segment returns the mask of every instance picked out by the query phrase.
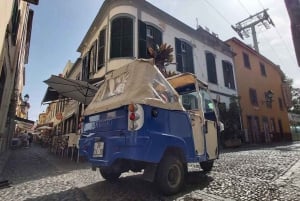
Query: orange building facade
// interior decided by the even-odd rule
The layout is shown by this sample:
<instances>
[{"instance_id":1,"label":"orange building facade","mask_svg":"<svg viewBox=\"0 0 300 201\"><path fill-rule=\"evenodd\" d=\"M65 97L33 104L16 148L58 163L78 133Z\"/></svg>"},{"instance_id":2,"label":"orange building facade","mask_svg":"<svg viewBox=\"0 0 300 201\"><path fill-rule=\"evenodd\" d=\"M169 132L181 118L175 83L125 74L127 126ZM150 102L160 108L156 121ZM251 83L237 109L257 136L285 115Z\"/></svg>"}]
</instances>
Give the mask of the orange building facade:
<instances>
[{"instance_id":1,"label":"orange building facade","mask_svg":"<svg viewBox=\"0 0 300 201\"><path fill-rule=\"evenodd\" d=\"M291 135L288 117L288 109L291 105L289 88L284 81L285 77L279 66L275 64L236 38L233 38L227 41L227 44L231 46L232 50L236 55L234 59L236 78L238 93L240 97L241 117L244 133L244 138L245 142L253 144L258 143L269 143L287 140L291 140Z\"/></svg>"}]
</instances>

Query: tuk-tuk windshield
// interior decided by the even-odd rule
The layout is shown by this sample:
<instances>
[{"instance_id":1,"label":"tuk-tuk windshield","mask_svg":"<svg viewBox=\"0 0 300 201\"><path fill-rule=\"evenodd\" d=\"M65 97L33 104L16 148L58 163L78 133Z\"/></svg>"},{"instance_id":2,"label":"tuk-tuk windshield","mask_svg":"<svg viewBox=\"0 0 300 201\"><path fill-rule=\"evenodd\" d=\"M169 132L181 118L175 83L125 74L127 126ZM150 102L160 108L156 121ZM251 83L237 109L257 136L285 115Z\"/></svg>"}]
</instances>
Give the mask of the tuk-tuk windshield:
<instances>
[{"instance_id":1,"label":"tuk-tuk windshield","mask_svg":"<svg viewBox=\"0 0 300 201\"><path fill-rule=\"evenodd\" d=\"M199 98L199 94L198 96L197 92L190 92L192 93L188 93L180 95L180 99L183 106L186 110L195 110L200 109L201 105L200 107L201 103L200 106L198 100Z\"/></svg>"}]
</instances>

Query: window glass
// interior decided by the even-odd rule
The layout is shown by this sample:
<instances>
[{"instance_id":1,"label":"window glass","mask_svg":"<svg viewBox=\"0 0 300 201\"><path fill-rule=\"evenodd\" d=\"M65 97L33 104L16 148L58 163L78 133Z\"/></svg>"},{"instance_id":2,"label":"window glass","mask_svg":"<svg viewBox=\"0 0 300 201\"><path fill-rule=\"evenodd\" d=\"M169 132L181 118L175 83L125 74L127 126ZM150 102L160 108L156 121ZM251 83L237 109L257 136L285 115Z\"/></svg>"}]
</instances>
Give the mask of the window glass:
<instances>
[{"instance_id":1,"label":"window glass","mask_svg":"<svg viewBox=\"0 0 300 201\"><path fill-rule=\"evenodd\" d=\"M249 91L250 101L252 105L258 106L257 94L255 89L249 89Z\"/></svg>"},{"instance_id":2,"label":"window glass","mask_svg":"<svg viewBox=\"0 0 300 201\"><path fill-rule=\"evenodd\" d=\"M193 47L189 44L177 38L175 38L176 59L177 67L176 65L176 70L180 72L187 72L194 73L194 69L193 52Z\"/></svg>"},{"instance_id":3,"label":"window glass","mask_svg":"<svg viewBox=\"0 0 300 201\"><path fill-rule=\"evenodd\" d=\"M104 66L104 62L105 50L105 39L106 29L104 29L100 31L98 43L98 65L97 69L99 70L100 68Z\"/></svg>"},{"instance_id":4,"label":"window glass","mask_svg":"<svg viewBox=\"0 0 300 201\"><path fill-rule=\"evenodd\" d=\"M184 94L180 96L180 99L183 106L186 110L192 110L199 109L198 100L197 96L198 98L197 92L191 92L193 93Z\"/></svg>"},{"instance_id":5,"label":"window glass","mask_svg":"<svg viewBox=\"0 0 300 201\"><path fill-rule=\"evenodd\" d=\"M111 45L110 56L111 58L122 57L132 57L133 55L133 21L131 18L127 17L118 17L112 21L111 28Z\"/></svg>"},{"instance_id":6,"label":"window glass","mask_svg":"<svg viewBox=\"0 0 300 201\"><path fill-rule=\"evenodd\" d=\"M231 89L235 89L233 70L232 64L230 62L226 61L222 61L223 72L224 78L224 85L229 88Z\"/></svg>"},{"instance_id":7,"label":"window glass","mask_svg":"<svg viewBox=\"0 0 300 201\"><path fill-rule=\"evenodd\" d=\"M266 74L265 65L262 63L260 63L261 76L262 75L266 77L267 75Z\"/></svg>"},{"instance_id":8,"label":"window glass","mask_svg":"<svg viewBox=\"0 0 300 201\"><path fill-rule=\"evenodd\" d=\"M249 57L249 55L245 53L243 53L244 66L248 68L251 68Z\"/></svg>"}]
</instances>

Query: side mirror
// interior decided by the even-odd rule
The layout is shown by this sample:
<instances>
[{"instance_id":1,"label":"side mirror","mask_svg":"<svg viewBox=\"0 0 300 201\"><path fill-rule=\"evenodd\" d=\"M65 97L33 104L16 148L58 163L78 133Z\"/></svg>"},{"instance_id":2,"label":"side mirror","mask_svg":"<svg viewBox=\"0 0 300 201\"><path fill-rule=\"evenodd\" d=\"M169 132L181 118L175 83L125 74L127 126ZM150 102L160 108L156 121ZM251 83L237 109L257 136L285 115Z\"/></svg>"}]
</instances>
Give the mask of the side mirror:
<instances>
[{"instance_id":1,"label":"side mirror","mask_svg":"<svg viewBox=\"0 0 300 201\"><path fill-rule=\"evenodd\" d=\"M214 104L213 103L209 103L208 106L208 107L210 110L214 110Z\"/></svg>"},{"instance_id":2,"label":"side mirror","mask_svg":"<svg viewBox=\"0 0 300 201\"><path fill-rule=\"evenodd\" d=\"M223 123L219 121L219 126L220 132L224 131L224 124Z\"/></svg>"}]
</instances>

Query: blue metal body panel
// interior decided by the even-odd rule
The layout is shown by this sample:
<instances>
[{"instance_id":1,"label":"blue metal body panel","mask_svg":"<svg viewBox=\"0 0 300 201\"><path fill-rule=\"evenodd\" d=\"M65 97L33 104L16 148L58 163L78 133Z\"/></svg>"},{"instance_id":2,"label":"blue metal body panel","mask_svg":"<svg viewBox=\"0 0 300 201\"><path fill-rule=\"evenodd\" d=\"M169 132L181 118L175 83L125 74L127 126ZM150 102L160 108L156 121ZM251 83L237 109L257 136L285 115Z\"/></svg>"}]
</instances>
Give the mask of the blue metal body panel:
<instances>
[{"instance_id":1,"label":"blue metal body panel","mask_svg":"<svg viewBox=\"0 0 300 201\"><path fill-rule=\"evenodd\" d=\"M188 163L189 162L198 162L206 160L206 155L200 156L195 155L192 128L188 113L184 111L174 111L143 105L144 113L144 124L141 129L134 131L128 131L128 112L127 107L124 106L114 110L84 117L84 130L80 142L80 154L86 156L93 165L99 167L110 166L118 159L124 159L154 163L158 163L161 159L166 149L170 147L179 148L183 153ZM104 150L103 157L93 157L94 145L95 141L99 141L104 142ZM158 116L152 115L153 110L157 110Z\"/></svg>"}]
</instances>

